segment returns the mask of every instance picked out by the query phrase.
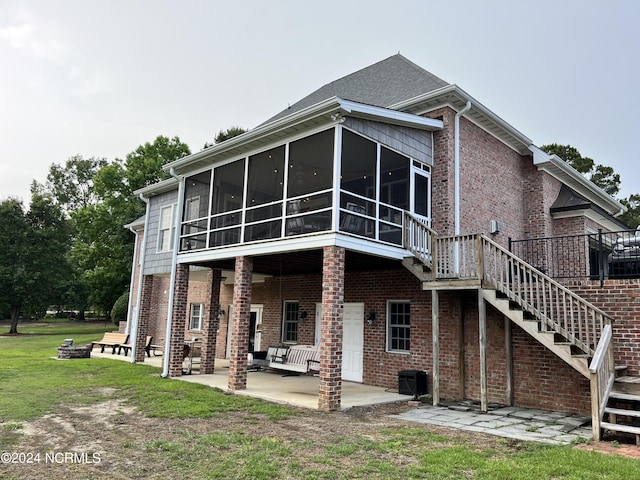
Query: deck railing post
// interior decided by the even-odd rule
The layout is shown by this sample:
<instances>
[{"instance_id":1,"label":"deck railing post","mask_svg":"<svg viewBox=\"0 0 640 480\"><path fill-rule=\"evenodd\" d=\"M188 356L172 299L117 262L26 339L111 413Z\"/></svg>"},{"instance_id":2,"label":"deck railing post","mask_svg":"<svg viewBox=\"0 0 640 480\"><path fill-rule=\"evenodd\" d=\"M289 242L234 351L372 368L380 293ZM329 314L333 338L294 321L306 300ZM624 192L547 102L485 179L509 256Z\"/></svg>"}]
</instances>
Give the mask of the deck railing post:
<instances>
[{"instance_id":1,"label":"deck railing post","mask_svg":"<svg viewBox=\"0 0 640 480\"><path fill-rule=\"evenodd\" d=\"M483 243L483 235L479 234L476 239L477 245L478 273L477 271L478 279L482 282L480 283L484 282L485 276L484 256Z\"/></svg>"},{"instance_id":2,"label":"deck railing post","mask_svg":"<svg viewBox=\"0 0 640 480\"><path fill-rule=\"evenodd\" d=\"M601 227L598 230L598 265L600 284L601 289L604 285L604 277L605 263L606 259L604 258L603 237Z\"/></svg>"}]
</instances>

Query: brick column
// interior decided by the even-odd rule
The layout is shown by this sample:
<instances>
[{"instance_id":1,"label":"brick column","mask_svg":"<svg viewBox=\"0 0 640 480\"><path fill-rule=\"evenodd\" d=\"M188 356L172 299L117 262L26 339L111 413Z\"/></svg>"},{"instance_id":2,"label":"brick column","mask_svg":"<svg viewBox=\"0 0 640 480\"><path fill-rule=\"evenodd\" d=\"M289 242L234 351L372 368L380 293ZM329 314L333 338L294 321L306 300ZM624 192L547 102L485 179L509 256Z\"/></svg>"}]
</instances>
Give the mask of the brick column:
<instances>
[{"instance_id":1,"label":"brick column","mask_svg":"<svg viewBox=\"0 0 640 480\"><path fill-rule=\"evenodd\" d=\"M203 343L201 353L200 374L210 374L214 373L216 349L217 335L219 324L219 318L218 314L220 308L219 297L221 278L221 271L212 269L208 272L207 283L210 289L209 308L204 319L203 334Z\"/></svg>"},{"instance_id":2,"label":"brick column","mask_svg":"<svg viewBox=\"0 0 640 480\"><path fill-rule=\"evenodd\" d=\"M150 322L150 314L152 301L153 281L154 280L152 275L144 275L142 282L141 299L136 332L131 332L131 336L136 335L136 346L134 356L134 362L144 362L145 358L145 352L144 348L146 341L146 337L148 333Z\"/></svg>"},{"instance_id":3,"label":"brick column","mask_svg":"<svg viewBox=\"0 0 640 480\"><path fill-rule=\"evenodd\" d=\"M176 267L174 292L173 296L172 317L171 331L169 353L169 360L168 377L182 376L184 341L186 325L188 314L187 308L188 306L187 301L189 277L189 265L178 264Z\"/></svg>"},{"instance_id":4,"label":"brick column","mask_svg":"<svg viewBox=\"0 0 640 480\"><path fill-rule=\"evenodd\" d=\"M332 411L339 410L341 405L343 321L344 307L344 284L345 250L340 247L331 246L323 248L322 314L321 324L319 396L318 406L319 410Z\"/></svg>"},{"instance_id":5,"label":"brick column","mask_svg":"<svg viewBox=\"0 0 640 480\"><path fill-rule=\"evenodd\" d=\"M230 359L228 385L230 391L246 389L247 373L251 296L252 292L252 280L253 260L248 257L236 257L232 315L233 315L233 326L231 334Z\"/></svg>"}]
</instances>

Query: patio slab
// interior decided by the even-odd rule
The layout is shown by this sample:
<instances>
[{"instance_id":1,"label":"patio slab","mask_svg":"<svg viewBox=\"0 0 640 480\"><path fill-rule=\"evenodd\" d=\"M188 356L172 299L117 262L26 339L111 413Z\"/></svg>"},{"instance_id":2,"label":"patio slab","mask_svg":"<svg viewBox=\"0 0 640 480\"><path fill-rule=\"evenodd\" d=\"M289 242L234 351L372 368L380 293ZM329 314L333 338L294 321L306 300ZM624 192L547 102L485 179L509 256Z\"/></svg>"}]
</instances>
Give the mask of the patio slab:
<instances>
[{"instance_id":1,"label":"patio slab","mask_svg":"<svg viewBox=\"0 0 640 480\"><path fill-rule=\"evenodd\" d=\"M243 390L236 390L235 394L258 398L278 403L304 408L318 409L319 378L315 376L299 375L289 375L282 371L271 370L269 371L249 371L247 378L247 388ZM341 408L345 410L354 407L359 407L412 400L410 395L402 395L384 388L343 381ZM206 385L224 391L228 391L228 360L216 358L214 374L198 374L197 358L193 374L175 377L176 380ZM107 353L92 352L91 356L95 358L105 358L123 361L132 361L129 357ZM145 358L145 364L162 367L162 357L155 357Z\"/></svg>"}]
</instances>

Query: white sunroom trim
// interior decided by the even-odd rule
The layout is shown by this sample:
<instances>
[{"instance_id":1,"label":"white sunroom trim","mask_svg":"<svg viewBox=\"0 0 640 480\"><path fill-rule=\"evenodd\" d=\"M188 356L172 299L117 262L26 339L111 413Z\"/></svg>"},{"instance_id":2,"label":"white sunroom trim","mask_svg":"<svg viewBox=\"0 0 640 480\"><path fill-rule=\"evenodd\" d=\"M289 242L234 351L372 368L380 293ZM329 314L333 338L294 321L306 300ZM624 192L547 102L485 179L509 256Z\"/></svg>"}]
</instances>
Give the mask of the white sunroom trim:
<instances>
[{"instance_id":1,"label":"white sunroom trim","mask_svg":"<svg viewBox=\"0 0 640 480\"><path fill-rule=\"evenodd\" d=\"M325 124L337 124L340 118L336 113L362 118L427 130L434 131L442 129L444 124L442 120L434 119L380 107L376 107L345 100L338 97L333 97L270 123L261 126L196 153L187 156L163 166L164 171L168 171L172 168L182 174L190 174L189 166L205 160L214 161L217 155L222 155L236 149L243 150L233 153L233 156L244 156L244 146L248 150L253 150L262 146L257 147L252 143L280 133L306 121L318 120Z\"/></svg>"}]
</instances>

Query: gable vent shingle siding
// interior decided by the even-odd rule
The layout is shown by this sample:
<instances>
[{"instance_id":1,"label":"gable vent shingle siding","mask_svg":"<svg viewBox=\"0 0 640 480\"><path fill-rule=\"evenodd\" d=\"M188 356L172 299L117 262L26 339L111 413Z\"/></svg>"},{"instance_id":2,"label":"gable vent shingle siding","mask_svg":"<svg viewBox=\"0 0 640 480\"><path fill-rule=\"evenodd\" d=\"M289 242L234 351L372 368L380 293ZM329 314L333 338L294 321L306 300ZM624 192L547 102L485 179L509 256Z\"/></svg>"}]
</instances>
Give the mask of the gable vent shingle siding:
<instances>
[{"instance_id":1,"label":"gable vent shingle siding","mask_svg":"<svg viewBox=\"0 0 640 480\"><path fill-rule=\"evenodd\" d=\"M262 124L264 125L335 96L345 100L381 107L386 107L417 96L450 85L448 83L420 67L398 53L386 59L325 85L279 113Z\"/></svg>"}]
</instances>

